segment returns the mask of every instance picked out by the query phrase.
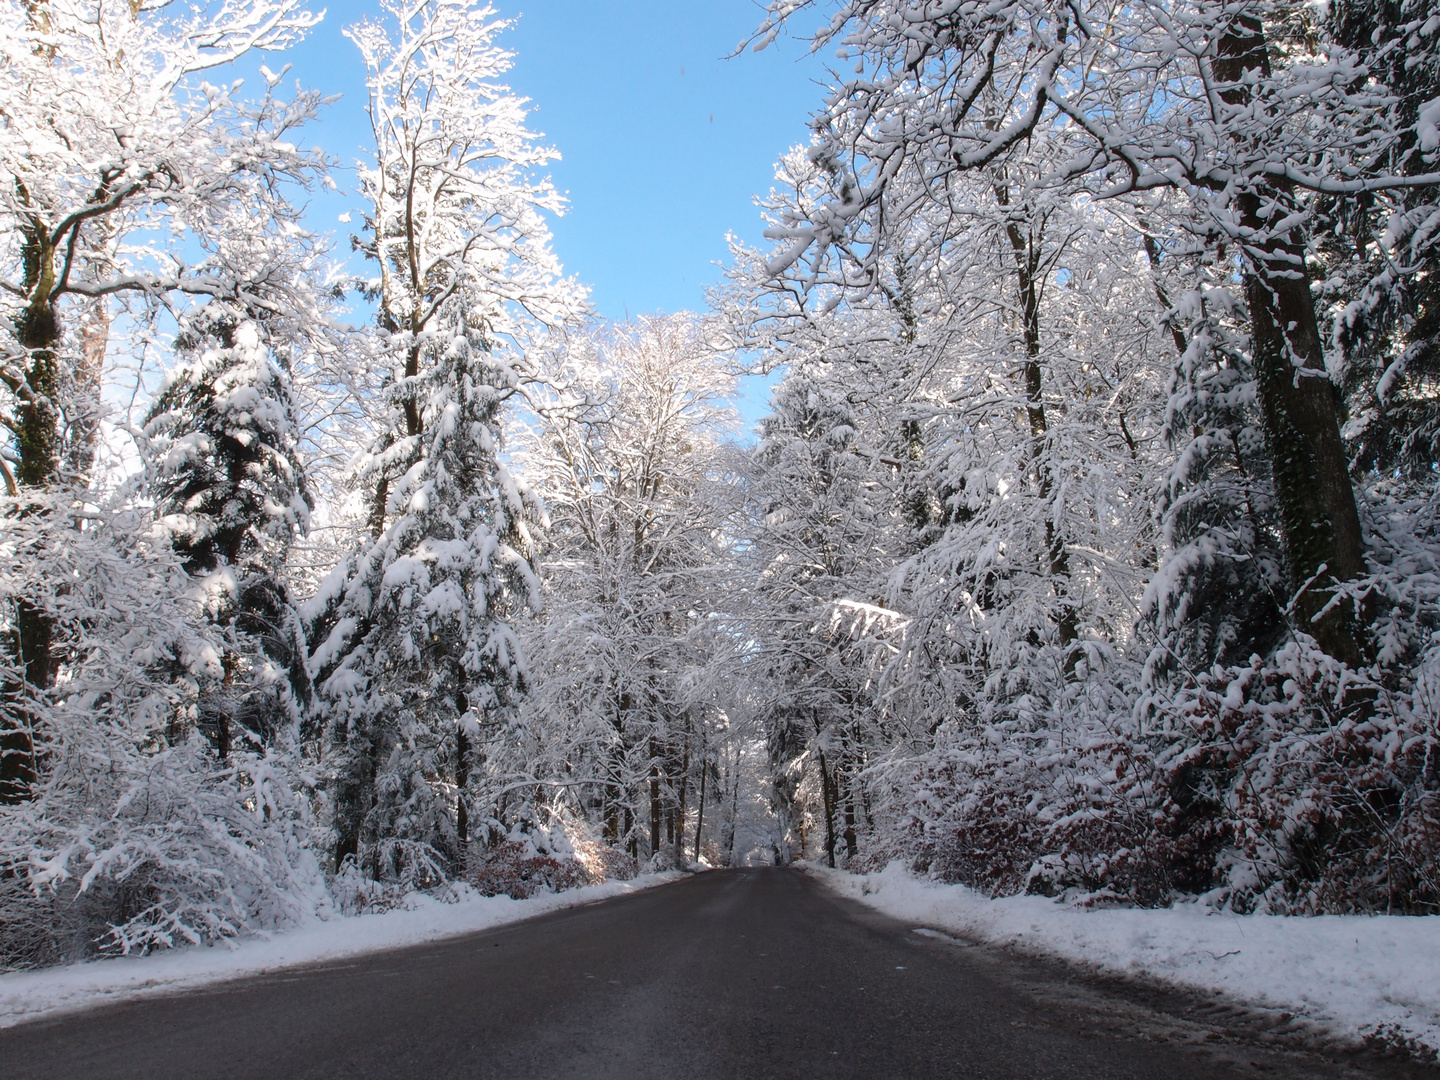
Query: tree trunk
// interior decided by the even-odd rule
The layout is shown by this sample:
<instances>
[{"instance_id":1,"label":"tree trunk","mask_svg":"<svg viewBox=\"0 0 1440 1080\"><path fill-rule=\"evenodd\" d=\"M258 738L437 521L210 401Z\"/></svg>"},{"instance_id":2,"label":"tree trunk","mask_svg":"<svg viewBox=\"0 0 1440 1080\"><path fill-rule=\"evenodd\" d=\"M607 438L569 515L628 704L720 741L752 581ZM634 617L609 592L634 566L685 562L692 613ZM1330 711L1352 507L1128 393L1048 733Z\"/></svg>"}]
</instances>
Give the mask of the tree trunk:
<instances>
[{"instance_id":1,"label":"tree trunk","mask_svg":"<svg viewBox=\"0 0 1440 1080\"><path fill-rule=\"evenodd\" d=\"M334 808L332 815L335 830L334 871L339 872L347 856L358 857L361 831L369 806L374 781L373 754L362 739L351 740L350 749L352 755L358 753L359 759L351 758L344 773L337 781L334 794Z\"/></svg>"},{"instance_id":2,"label":"tree trunk","mask_svg":"<svg viewBox=\"0 0 1440 1080\"><path fill-rule=\"evenodd\" d=\"M59 464L58 414L54 404L60 392L57 354L61 329L52 294L56 287L53 246L48 242L44 224L37 219L22 229L27 304L14 323L18 341L27 351L27 366L21 373L7 372L3 379L16 398L15 440L19 458L14 478L20 487L41 493L55 483ZM53 622L49 614L30 598L19 598L15 608L15 629L11 638L13 654L23 675L23 683L7 685L3 690L9 705L0 732L0 804L24 801L38 777L36 731L40 723L33 705L49 691L54 679Z\"/></svg>"},{"instance_id":3,"label":"tree trunk","mask_svg":"<svg viewBox=\"0 0 1440 1080\"><path fill-rule=\"evenodd\" d=\"M457 796L456 822L457 834L461 849L462 860L465 847L468 843L468 809L465 790L468 783L469 769L469 751L468 738L463 726L457 728L456 739L456 774Z\"/></svg>"},{"instance_id":4,"label":"tree trunk","mask_svg":"<svg viewBox=\"0 0 1440 1080\"><path fill-rule=\"evenodd\" d=\"M377 539L384 533L386 525L388 498L390 481L388 476L382 474L376 481L367 526L371 535ZM382 452L392 444L392 440L388 434L381 439L380 448Z\"/></svg>"},{"instance_id":5,"label":"tree trunk","mask_svg":"<svg viewBox=\"0 0 1440 1080\"><path fill-rule=\"evenodd\" d=\"M33 715L25 682L18 682L5 688L6 706L0 731L0 805L11 805L26 801L37 778L37 766L33 733Z\"/></svg>"},{"instance_id":6,"label":"tree trunk","mask_svg":"<svg viewBox=\"0 0 1440 1080\"><path fill-rule=\"evenodd\" d=\"M616 739L607 752L609 783L604 790L605 808L605 835L612 846L618 844L622 836L628 835L630 828L628 810L622 811L624 792L623 778L626 738L626 727L625 718L631 706L631 696L623 691L616 701L611 723ZM627 815L623 830L621 826L622 812Z\"/></svg>"},{"instance_id":7,"label":"tree trunk","mask_svg":"<svg viewBox=\"0 0 1440 1080\"><path fill-rule=\"evenodd\" d=\"M419 403L413 392L404 401L404 411L408 436L414 438L422 433L422 422ZM412 346L408 352L404 371L407 380L413 380L418 376L419 370L420 351L418 346ZM416 333L421 328L415 327Z\"/></svg>"},{"instance_id":8,"label":"tree trunk","mask_svg":"<svg viewBox=\"0 0 1440 1080\"><path fill-rule=\"evenodd\" d=\"M651 852L652 856L660 851L661 846L660 835L661 823L660 774L658 766L657 748L652 738L650 747L651 753L650 795L651 839Z\"/></svg>"},{"instance_id":9,"label":"tree trunk","mask_svg":"<svg viewBox=\"0 0 1440 1080\"><path fill-rule=\"evenodd\" d=\"M1236 205L1246 261L1245 292L1252 325L1252 359L1270 457L1289 587L1298 597L1295 608L1301 629L1311 634L1326 652L1349 665L1364 663L1360 630L1352 611L1340 603L1323 617L1316 617L1334 595L1333 583L1352 580L1364 572L1364 542L1339 426L1335 389L1328 376L1299 225L1276 231L1273 225L1290 216L1294 207L1283 191L1264 185L1238 195ZM1261 20L1253 14L1240 15L1220 42L1213 66L1216 77L1228 85L1220 97L1237 108L1253 103L1247 78L1270 75L1268 49Z\"/></svg>"},{"instance_id":10,"label":"tree trunk","mask_svg":"<svg viewBox=\"0 0 1440 1080\"><path fill-rule=\"evenodd\" d=\"M852 860L858 855L858 845L856 827L856 816L854 792L854 771L848 768L845 772L846 777L845 792L846 797L844 811L845 829L843 835L848 859Z\"/></svg>"},{"instance_id":11,"label":"tree trunk","mask_svg":"<svg viewBox=\"0 0 1440 1080\"><path fill-rule=\"evenodd\" d=\"M684 861L683 853L688 791L690 756L689 739L687 735L680 771L680 781L677 818L674 839L677 862L683 865Z\"/></svg>"},{"instance_id":12,"label":"tree trunk","mask_svg":"<svg viewBox=\"0 0 1440 1080\"><path fill-rule=\"evenodd\" d=\"M619 784L612 782L604 785L602 794L603 804L602 816L603 820L603 837L608 845L615 846L618 842L620 834Z\"/></svg>"},{"instance_id":13,"label":"tree trunk","mask_svg":"<svg viewBox=\"0 0 1440 1080\"><path fill-rule=\"evenodd\" d=\"M63 472L66 482L82 490L91 486L97 449L102 405L104 362L108 344L111 321L107 301L102 297L87 300L78 323L80 343L78 364L69 377L65 395L66 442Z\"/></svg>"},{"instance_id":14,"label":"tree trunk","mask_svg":"<svg viewBox=\"0 0 1440 1080\"><path fill-rule=\"evenodd\" d=\"M740 782L740 766L738 754L737 758L733 786L731 790L731 800L730 819L726 865L734 867L735 843L738 821L738 797Z\"/></svg>"},{"instance_id":15,"label":"tree trunk","mask_svg":"<svg viewBox=\"0 0 1440 1080\"><path fill-rule=\"evenodd\" d=\"M1048 504L1054 491L1054 480L1047 461L1048 427L1044 402L1043 370L1039 360L1041 348L1039 307L1041 286L1041 242L1045 225L1043 216L1038 226L1029 219L1024 230L1016 219L1006 223L1006 232L1015 260L1017 290L1020 302L1023 339L1026 359L1023 368L1026 397L1026 409L1031 439L1031 457L1041 501ZM1056 625L1059 644L1067 648L1078 638L1078 615L1069 595L1070 568L1064 539L1048 511L1044 525L1048 575L1061 603ZM998 205L1009 208L1008 188L998 183L995 188ZM1074 658L1067 658L1066 672L1073 670Z\"/></svg>"},{"instance_id":16,"label":"tree trunk","mask_svg":"<svg viewBox=\"0 0 1440 1080\"><path fill-rule=\"evenodd\" d=\"M17 338L28 353L28 364L22 383L12 381L11 386L18 398L16 445L19 456L16 478L20 485L34 489L46 489L56 481L59 464L58 414L55 403L61 396L57 354L60 338L60 323L48 290L53 287L53 267L32 286L30 302L16 321ZM42 262L53 261L53 252L45 245L27 243L25 250L27 266L32 258Z\"/></svg>"},{"instance_id":17,"label":"tree trunk","mask_svg":"<svg viewBox=\"0 0 1440 1080\"><path fill-rule=\"evenodd\" d=\"M833 781L830 775L824 753L820 750L818 757L822 781L822 800L825 818L826 832L825 846L827 863L833 869L836 865L835 855L836 841L834 815L835 817L835 794L833 788Z\"/></svg>"},{"instance_id":18,"label":"tree trunk","mask_svg":"<svg viewBox=\"0 0 1440 1080\"><path fill-rule=\"evenodd\" d=\"M699 791L697 822L695 838L695 854L694 861L699 863L701 852L701 845L706 797L706 785L708 774L708 763L702 763L701 780Z\"/></svg>"}]
</instances>

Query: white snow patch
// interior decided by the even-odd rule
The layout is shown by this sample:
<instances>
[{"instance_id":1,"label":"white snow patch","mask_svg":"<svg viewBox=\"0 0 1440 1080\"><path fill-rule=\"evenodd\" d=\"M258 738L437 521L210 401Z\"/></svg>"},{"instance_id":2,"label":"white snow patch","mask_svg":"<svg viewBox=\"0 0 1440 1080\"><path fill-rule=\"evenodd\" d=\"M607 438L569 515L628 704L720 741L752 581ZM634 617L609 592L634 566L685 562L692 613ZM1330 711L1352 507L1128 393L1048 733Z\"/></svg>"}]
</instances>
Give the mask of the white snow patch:
<instances>
[{"instance_id":1,"label":"white snow patch","mask_svg":"<svg viewBox=\"0 0 1440 1080\"><path fill-rule=\"evenodd\" d=\"M1190 989L1222 992L1234 999L1290 1011L1352 1040L1374 1035L1440 1051L1440 916L1242 916L1214 911L1192 903L1166 909L1086 908L1042 897L1018 896L992 900L966 887L919 880L896 861L880 873L854 875L808 864L804 867L836 891L916 926L934 927L968 939L1083 963L1105 972L1152 978Z\"/></svg>"},{"instance_id":2,"label":"white snow patch","mask_svg":"<svg viewBox=\"0 0 1440 1080\"><path fill-rule=\"evenodd\" d=\"M1431 153L1440 147L1440 97L1426 103L1420 107L1417 118L1416 133L1423 153Z\"/></svg>"},{"instance_id":3,"label":"white snow patch","mask_svg":"<svg viewBox=\"0 0 1440 1080\"><path fill-rule=\"evenodd\" d=\"M456 903L444 903L423 894L414 894L409 907L386 912L312 922L266 938L247 938L228 949L222 946L189 948L147 956L101 960L51 969L0 974L0 1029L51 1015L139 997L152 996L223 981L461 935L664 884L687 876L674 870L519 900L503 897L485 897L471 891Z\"/></svg>"}]
</instances>

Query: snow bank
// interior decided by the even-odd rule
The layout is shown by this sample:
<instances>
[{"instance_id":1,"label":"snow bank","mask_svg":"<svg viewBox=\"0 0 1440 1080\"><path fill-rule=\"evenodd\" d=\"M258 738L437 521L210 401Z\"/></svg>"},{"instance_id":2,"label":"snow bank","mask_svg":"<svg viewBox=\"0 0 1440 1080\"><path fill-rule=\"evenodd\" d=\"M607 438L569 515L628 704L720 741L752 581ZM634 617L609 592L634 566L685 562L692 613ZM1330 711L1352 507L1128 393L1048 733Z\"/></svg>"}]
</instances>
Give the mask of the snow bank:
<instances>
[{"instance_id":1,"label":"snow bank","mask_svg":"<svg viewBox=\"0 0 1440 1080\"><path fill-rule=\"evenodd\" d=\"M1019 896L992 900L966 887L918 880L896 862L877 874L855 875L813 866L805 867L833 889L901 920L1038 955L1058 956L1112 973L1153 978L1186 988L1223 992L1232 998L1291 1011L1345 1038L1372 1038L1440 1051L1440 916L1243 916L1211 912L1192 903L1159 910L1081 908L1041 897Z\"/></svg>"},{"instance_id":2,"label":"snow bank","mask_svg":"<svg viewBox=\"0 0 1440 1080\"><path fill-rule=\"evenodd\" d=\"M455 903L443 903L420 893L411 898L411 907L375 914L313 922L267 938L249 938L227 947L195 947L141 957L109 959L37 971L0 974L0 1028L54 1014L136 997L156 995L207 984L396 947L419 944L522 920L550 911L580 905L670 882L686 876L679 872L666 872L517 900L471 893Z\"/></svg>"}]
</instances>

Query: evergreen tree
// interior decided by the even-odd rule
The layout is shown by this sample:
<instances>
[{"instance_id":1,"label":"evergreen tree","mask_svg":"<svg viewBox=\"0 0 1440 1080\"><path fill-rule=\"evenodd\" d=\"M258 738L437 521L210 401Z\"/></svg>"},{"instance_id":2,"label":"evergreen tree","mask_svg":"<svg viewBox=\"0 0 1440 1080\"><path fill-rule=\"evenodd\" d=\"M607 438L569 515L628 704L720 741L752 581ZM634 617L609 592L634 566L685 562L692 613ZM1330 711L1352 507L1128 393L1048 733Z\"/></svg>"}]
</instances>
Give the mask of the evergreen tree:
<instances>
[{"instance_id":1,"label":"evergreen tree","mask_svg":"<svg viewBox=\"0 0 1440 1080\"><path fill-rule=\"evenodd\" d=\"M431 852L440 854L445 869L458 865L469 831L484 743L504 733L525 683L524 665L510 622L527 602L538 606L537 586L527 561L526 508L515 482L499 460L501 403L514 386L514 371L494 356L478 315L453 302L422 351L423 376L407 386L421 397L424 433L414 441L418 458L388 493L394 520L326 580L316 601L327 631L310 660L325 701L325 759L329 783L337 865L355 855L372 877L394 878L414 874Z\"/></svg>"},{"instance_id":2,"label":"evergreen tree","mask_svg":"<svg viewBox=\"0 0 1440 1080\"><path fill-rule=\"evenodd\" d=\"M501 461L501 406L520 386L523 350L539 325L560 323L578 314L583 294L560 278L543 215L564 205L548 181L530 175L555 155L532 143L522 102L496 81L511 59L494 41L508 24L476 0L391 0L382 6L393 23L366 21L349 31L367 64L375 159L360 175L369 206L366 236L354 242L376 265L380 275L363 286L378 308L372 347L388 371L370 451L357 462L356 481L371 491L370 535L328 578L306 609L315 645L310 665L323 699L325 783L335 866L354 858L372 878L422 880L460 867L474 820L494 817L501 807L477 801L486 740L504 737L525 679L510 620L525 603L538 603L521 491Z\"/></svg>"},{"instance_id":3,"label":"evergreen tree","mask_svg":"<svg viewBox=\"0 0 1440 1080\"><path fill-rule=\"evenodd\" d=\"M298 741L310 692L305 637L286 577L286 557L291 541L307 531L312 501L298 449L298 430L288 378L267 344L265 326L231 303L217 301L204 305L185 321L177 346L186 357L150 408L145 430L153 475L150 491L187 572L204 581L210 617L225 630L226 649L224 682L202 698L200 723L221 757L227 756L238 737L267 746L285 729L291 741Z\"/></svg>"},{"instance_id":4,"label":"evergreen tree","mask_svg":"<svg viewBox=\"0 0 1440 1080\"><path fill-rule=\"evenodd\" d=\"M1276 527L1270 464L1246 334L1247 311L1212 255L1173 269L1174 258L1161 261L1162 242L1151 236L1147 245L1160 297L1177 296L1177 305L1166 314L1175 348L1163 433L1175 454L1159 493L1164 557L1145 594L1145 611L1154 618L1161 637L1149 658L1149 677L1204 669L1215 663L1244 663L1252 654L1269 655L1289 629L1284 613L1288 598L1280 534Z\"/></svg>"},{"instance_id":5,"label":"evergreen tree","mask_svg":"<svg viewBox=\"0 0 1440 1080\"><path fill-rule=\"evenodd\" d=\"M1350 414L1345 430L1356 468L1424 484L1440 459L1440 410L1434 390L1440 371L1440 235L1433 224L1440 209L1440 186L1429 184L1377 194L1333 197L1320 202L1322 228L1316 229L1321 262L1327 272L1324 295L1332 307L1332 336L1344 355L1344 383ZM1420 0L1345 0L1330 5L1330 27L1338 44L1354 52L1392 96L1394 123L1401 135L1386 149L1383 166L1408 178L1434 172L1440 155L1435 101L1440 100L1440 30L1432 19L1433 5Z\"/></svg>"}]
</instances>

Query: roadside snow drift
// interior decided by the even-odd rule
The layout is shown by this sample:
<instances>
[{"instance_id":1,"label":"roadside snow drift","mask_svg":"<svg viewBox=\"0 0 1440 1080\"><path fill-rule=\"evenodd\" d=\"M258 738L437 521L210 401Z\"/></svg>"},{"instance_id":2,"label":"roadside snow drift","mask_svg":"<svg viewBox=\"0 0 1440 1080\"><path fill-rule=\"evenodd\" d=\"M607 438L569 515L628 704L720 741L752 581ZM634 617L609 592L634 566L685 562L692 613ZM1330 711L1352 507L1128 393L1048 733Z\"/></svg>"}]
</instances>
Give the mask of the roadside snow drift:
<instances>
[{"instance_id":1,"label":"roadside snow drift","mask_svg":"<svg viewBox=\"0 0 1440 1080\"><path fill-rule=\"evenodd\" d=\"M878 874L858 875L806 866L834 890L902 920L1036 955L1048 955L1087 964L1105 972L1153 978L1186 988L1224 992L1232 998L1295 1012L1345 1038L1373 1037L1431 1051L1440 1050L1440 916L1237 916L1187 904L1167 909L1086 909L1042 897L1018 896L992 900L968 888L918 880L897 861Z\"/></svg>"},{"instance_id":2,"label":"roadside snow drift","mask_svg":"<svg viewBox=\"0 0 1440 1080\"><path fill-rule=\"evenodd\" d=\"M674 881L686 875L679 872L666 872L517 900L505 896L487 897L471 892L455 903L444 903L420 893L411 896L408 907L380 913L313 922L268 938L250 938L225 946L187 948L148 956L101 960L57 968L0 975L0 1028L54 1014L141 996L151 996L272 971L457 936Z\"/></svg>"}]
</instances>

